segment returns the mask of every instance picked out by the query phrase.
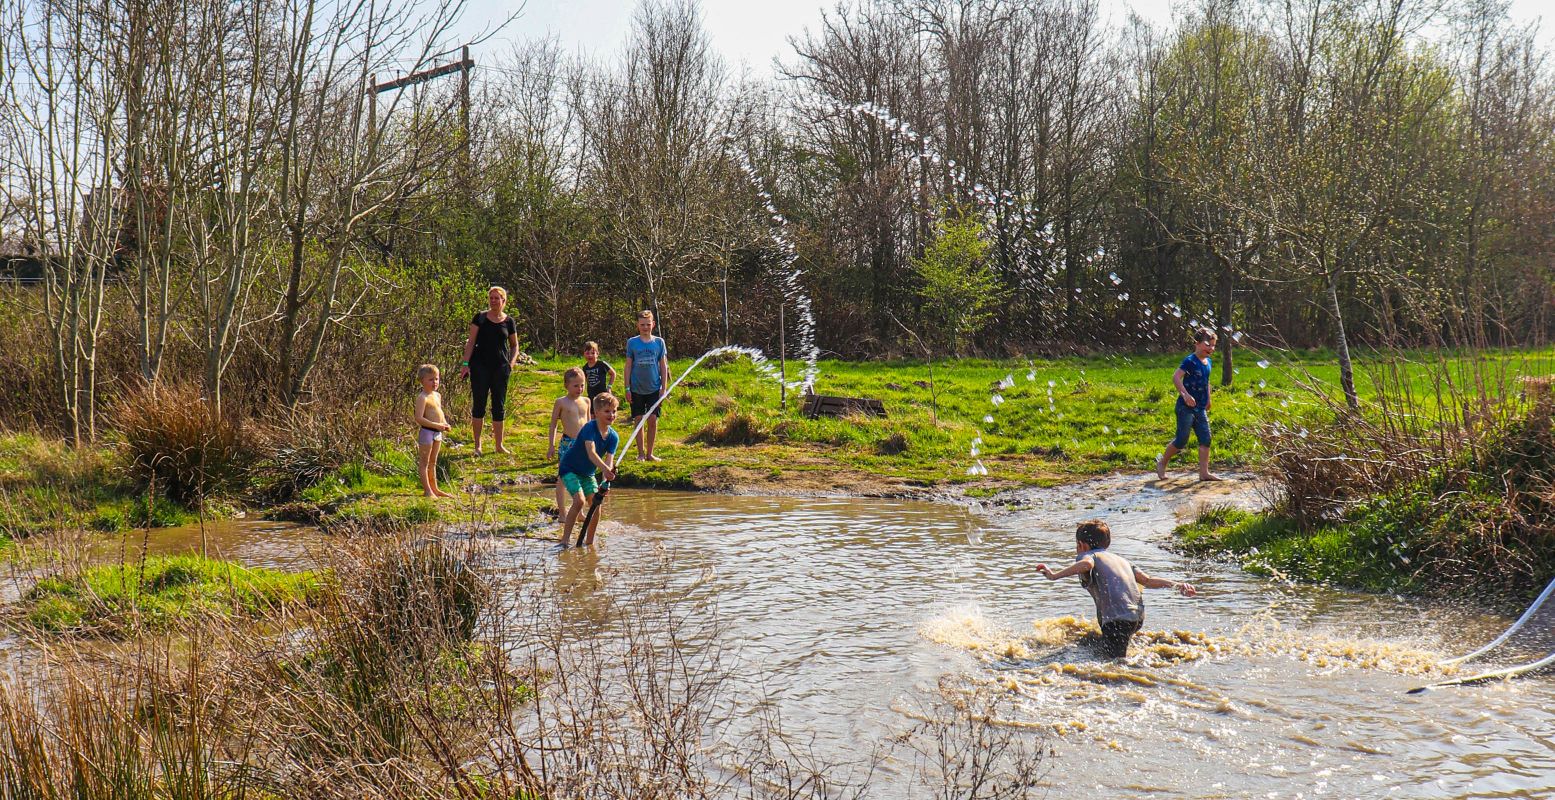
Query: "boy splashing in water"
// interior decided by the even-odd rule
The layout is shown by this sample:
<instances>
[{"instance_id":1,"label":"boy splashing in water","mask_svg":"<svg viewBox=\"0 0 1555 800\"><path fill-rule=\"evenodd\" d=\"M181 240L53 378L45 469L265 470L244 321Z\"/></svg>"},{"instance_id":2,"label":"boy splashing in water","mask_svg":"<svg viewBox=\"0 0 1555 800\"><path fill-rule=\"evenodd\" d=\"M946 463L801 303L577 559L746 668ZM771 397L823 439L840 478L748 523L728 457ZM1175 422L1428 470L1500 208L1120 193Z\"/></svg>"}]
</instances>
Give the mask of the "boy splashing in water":
<instances>
[{"instance_id":1,"label":"boy splashing in water","mask_svg":"<svg viewBox=\"0 0 1555 800\"><path fill-rule=\"evenodd\" d=\"M582 426L569 453L560 460L559 477L573 500L564 517L560 545L566 547L577 519L589 500L600 488L595 478L596 472L602 472L606 481L615 480L615 462L620 437L611 427L619 406L619 400L609 392L595 397L592 404L594 420ZM578 546L593 545L595 531L603 514L596 513L587 528L579 532Z\"/></svg>"},{"instance_id":2,"label":"boy splashing in water","mask_svg":"<svg viewBox=\"0 0 1555 800\"><path fill-rule=\"evenodd\" d=\"M1132 565L1126 559L1107 551L1111 543L1110 528L1101 520L1089 520L1079 524L1076 531L1076 561L1070 566L1055 572L1045 564L1038 564L1036 569L1051 581L1075 575L1080 575L1081 584L1092 596L1101 633L1099 649L1105 658L1120 658L1126 655L1130 639L1142 626L1144 619L1144 606L1141 588L1173 588L1186 597L1196 596L1196 590L1192 585L1150 576Z\"/></svg>"}]
</instances>

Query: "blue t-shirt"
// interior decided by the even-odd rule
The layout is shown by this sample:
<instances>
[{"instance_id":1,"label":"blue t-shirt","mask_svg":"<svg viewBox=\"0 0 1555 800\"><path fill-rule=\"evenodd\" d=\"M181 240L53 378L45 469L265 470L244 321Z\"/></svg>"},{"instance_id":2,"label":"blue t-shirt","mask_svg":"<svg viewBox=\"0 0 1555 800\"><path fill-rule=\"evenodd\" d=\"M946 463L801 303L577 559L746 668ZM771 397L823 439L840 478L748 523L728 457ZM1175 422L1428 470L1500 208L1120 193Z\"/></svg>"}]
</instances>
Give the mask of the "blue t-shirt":
<instances>
[{"instance_id":1,"label":"blue t-shirt","mask_svg":"<svg viewBox=\"0 0 1555 800\"><path fill-rule=\"evenodd\" d=\"M667 349L663 340L655 335L651 341L644 342L639 335L628 340L626 347L626 356L632 363L629 379L630 392L644 394L660 391L663 387L658 361L667 356Z\"/></svg>"},{"instance_id":2,"label":"blue t-shirt","mask_svg":"<svg viewBox=\"0 0 1555 800\"><path fill-rule=\"evenodd\" d=\"M1208 405L1210 396L1209 383L1211 373L1212 359L1205 359L1202 363L1195 355L1190 354L1181 362L1179 369L1184 373L1183 386L1189 395L1194 398L1196 404L1195 408L1202 410Z\"/></svg>"},{"instance_id":3,"label":"blue t-shirt","mask_svg":"<svg viewBox=\"0 0 1555 800\"><path fill-rule=\"evenodd\" d=\"M594 441L596 454L602 459L607 455L615 452L619 442L619 436L613 428L607 428L606 434L600 435L597 421L590 420L579 432L571 448L559 463L558 474L572 473L584 477L593 476L598 469L589 457L585 443Z\"/></svg>"}]
</instances>

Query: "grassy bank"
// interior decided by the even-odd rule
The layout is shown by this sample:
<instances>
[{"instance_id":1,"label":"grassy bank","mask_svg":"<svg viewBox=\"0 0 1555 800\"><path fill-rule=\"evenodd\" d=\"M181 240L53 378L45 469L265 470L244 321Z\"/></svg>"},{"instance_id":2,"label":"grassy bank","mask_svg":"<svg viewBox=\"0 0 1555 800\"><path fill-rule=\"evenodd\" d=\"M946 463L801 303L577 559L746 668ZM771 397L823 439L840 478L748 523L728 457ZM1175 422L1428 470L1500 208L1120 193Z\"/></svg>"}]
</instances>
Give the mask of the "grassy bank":
<instances>
[{"instance_id":1,"label":"grassy bank","mask_svg":"<svg viewBox=\"0 0 1555 800\"><path fill-rule=\"evenodd\" d=\"M817 392L881 399L887 410L886 418L806 419L799 397L781 406L779 386L741 359L704 363L665 404L656 464L626 460L618 485L722 491L735 490L893 495L950 490L978 497L1025 485L1046 485L1100 473L1148 470L1173 429L1171 376L1180 354L1033 360L950 360L929 365L922 362L821 362ZM469 382L448 376L445 403L456 425L445 443L441 472L460 497L436 502L421 498L415 474L408 379L403 418L370 441L305 431L309 444L259 467L269 484L299 468L319 471L284 497L258 490L230 501L303 521L388 520L412 524L434 522L519 531L543 522L553 503L548 487L556 466L545 457L551 403L562 391L562 374L575 358L544 358L515 372L509 394L506 456L489 452L477 459L471 453ZM106 447L73 451L29 435L0 437L0 484L6 496L0 527L23 535L38 524L114 530L128 525L180 523L187 512L162 500L150 512L109 453ZM1280 363L1267 365L1254 353L1243 351L1232 387L1216 387L1213 415L1216 468L1253 468L1264 458L1258 431L1275 422L1298 428L1324 395L1337 396L1338 372L1327 353L1282 354ZM1364 402L1380 391L1409 391L1431 403L1432 382L1464 360L1450 354L1421 353L1419 367L1359 360L1357 387ZM1537 371L1546 352L1497 354L1509 370ZM679 358L671 366L677 376L692 362ZM989 470L986 476L967 474L978 461ZM630 429L623 417L616 428L624 437ZM328 409L312 409L328 425Z\"/></svg>"},{"instance_id":2,"label":"grassy bank","mask_svg":"<svg viewBox=\"0 0 1555 800\"><path fill-rule=\"evenodd\" d=\"M1226 508L1208 508L1195 523L1178 528L1181 545L1191 552L1231 555L1252 571L1309 581L1330 582L1372 590L1491 597L1517 605L1539 591L1555 572L1555 413L1555 400L1546 393L1523 401L1518 412L1450 446L1448 456L1415 474L1406 473L1375 493L1337 505L1322 519L1305 518L1292 510L1311 504L1286 502L1267 512L1253 513Z\"/></svg>"},{"instance_id":3,"label":"grassy bank","mask_svg":"<svg viewBox=\"0 0 1555 800\"><path fill-rule=\"evenodd\" d=\"M93 566L74 576L46 578L37 582L22 598L22 610L28 622L46 631L119 636L147 628L156 630L203 615L250 616L307 602L319 589L318 577L310 572L290 573L204 558L196 555L150 556L144 562Z\"/></svg>"}]
</instances>

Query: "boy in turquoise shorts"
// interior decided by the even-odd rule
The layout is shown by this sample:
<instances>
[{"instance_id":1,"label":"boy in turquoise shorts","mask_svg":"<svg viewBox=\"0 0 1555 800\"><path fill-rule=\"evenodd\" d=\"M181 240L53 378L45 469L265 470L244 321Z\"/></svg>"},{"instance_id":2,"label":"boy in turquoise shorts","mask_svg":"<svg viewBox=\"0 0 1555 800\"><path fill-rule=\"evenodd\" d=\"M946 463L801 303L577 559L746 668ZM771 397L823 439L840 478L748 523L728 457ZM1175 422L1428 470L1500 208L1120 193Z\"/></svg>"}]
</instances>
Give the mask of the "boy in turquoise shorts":
<instances>
[{"instance_id":1,"label":"boy in turquoise shorts","mask_svg":"<svg viewBox=\"0 0 1555 800\"><path fill-rule=\"evenodd\" d=\"M571 448L559 463L558 477L572 499L565 515L560 542L566 548L577 518L599 488L595 477L597 472L603 472L606 482L616 477L614 465L620 437L611 426L617 414L620 400L608 392L595 397L592 404L593 420L580 429ZM586 530L580 532L578 546L593 545L595 531L602 515L596 512Z\"/></svg>"}]
</instances>

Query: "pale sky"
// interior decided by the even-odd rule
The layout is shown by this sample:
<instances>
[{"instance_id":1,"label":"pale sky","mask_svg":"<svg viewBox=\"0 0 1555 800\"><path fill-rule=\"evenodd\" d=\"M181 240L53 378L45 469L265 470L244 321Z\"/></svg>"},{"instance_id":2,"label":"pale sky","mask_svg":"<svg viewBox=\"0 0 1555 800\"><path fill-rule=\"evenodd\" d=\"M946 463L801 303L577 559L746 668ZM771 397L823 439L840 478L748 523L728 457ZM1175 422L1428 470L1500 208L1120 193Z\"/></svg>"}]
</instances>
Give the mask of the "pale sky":
<instances>
[{"instance_id":1,"label":"pale sky","mask_svg":"<svg viewBox=\"0 0 1555 800\"><path fill-rule=\"evenodd\" d=\"M496 56L510 49L510 44L554 34L568 51L609 57L623 44L637 0L469 0L460 32L466 39L518 10L521 15L493 39L473 50L478 63L483 55ZM768 76L774 56L791 59L786 37L816 28L823 8L835 8L835 0L702 0L704 22L714 46L723 54L729 66L737 71L743 62L756 77ZM1157 24L1170 23L1172 0L1100 0L1108 20L1121 25L1130 10ZM1539 38L1549 47L1555 47L1555 24L1547 0L1511 0L1512 19L1525 23L1543 17Z\"/></svg>"}]
</instances>

